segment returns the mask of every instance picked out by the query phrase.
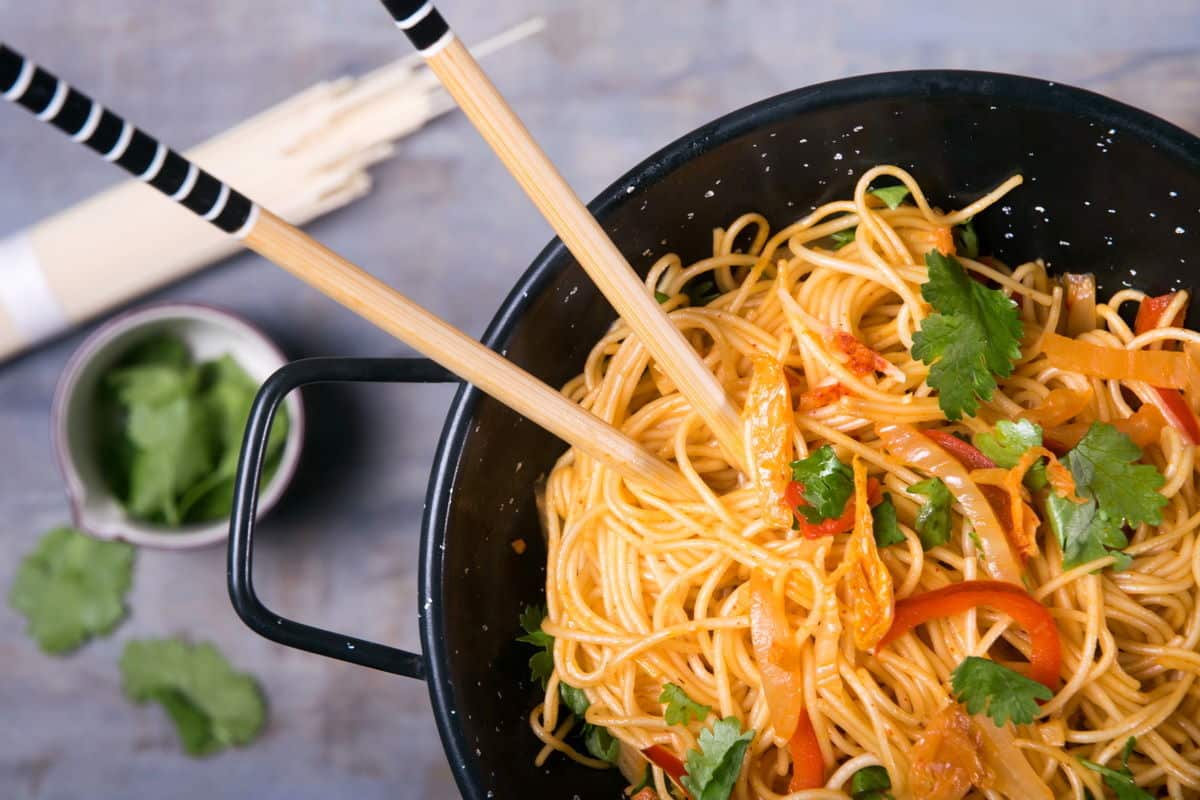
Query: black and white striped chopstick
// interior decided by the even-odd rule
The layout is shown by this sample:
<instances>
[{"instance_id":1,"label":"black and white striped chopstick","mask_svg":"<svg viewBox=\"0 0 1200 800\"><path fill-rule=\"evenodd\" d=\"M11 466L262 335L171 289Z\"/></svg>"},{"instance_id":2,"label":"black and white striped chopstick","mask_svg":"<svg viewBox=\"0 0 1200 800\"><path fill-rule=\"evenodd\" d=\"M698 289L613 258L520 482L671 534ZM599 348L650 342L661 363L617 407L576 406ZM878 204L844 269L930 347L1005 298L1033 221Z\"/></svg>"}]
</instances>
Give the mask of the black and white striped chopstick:
<instances>
[{"instance_id":1,"label":"black and white striped chopstick","mask_svg":"<svg viewBox=\"0 0 1200 800\"><path fill-rule=\"evenodd\" d=\"M383 4L392 15L396 24L407 36L412 44L424 58L430 58L438 53L455 38L454 33L432 3L425 0L382 0Z\"/></svg>"},{"instance_id":2,"label":"black and white striped chopstick","mask_svg":"<svg viewBox=\"0 0 1200 800\"><path fill-rule=\"evenodd\" d=\"M243 239L254 226L259 214L258 205L185 158L12 49L0 42L0 96L31 111L40 121L47 122L125 170L139 180L147 183L223 231Z\"/></svg>"}]
</instances>

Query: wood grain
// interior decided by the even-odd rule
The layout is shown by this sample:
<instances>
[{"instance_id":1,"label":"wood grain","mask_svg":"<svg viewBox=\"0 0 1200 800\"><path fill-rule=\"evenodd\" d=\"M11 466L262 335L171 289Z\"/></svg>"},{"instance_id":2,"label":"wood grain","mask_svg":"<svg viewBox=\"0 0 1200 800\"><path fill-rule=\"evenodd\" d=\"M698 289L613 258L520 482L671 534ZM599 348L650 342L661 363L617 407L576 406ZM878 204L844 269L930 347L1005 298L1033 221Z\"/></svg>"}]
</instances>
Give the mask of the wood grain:
<instances>
[{"instance_id":1,"label":"wood grain","mask_svg":"<svg viewBox=\"0 0 1200 800\"><path fill-rule=\"evenodd\" d=\"M368 321L391 334L567 442L614 468L629 480L673 493L681 498L694 494L679 472L610 425L529 374L272 213L264 209L245 240L245 245Z\"/></svg>"},{"instance_id":2,"label":"wood grain","mask_svg":"<svg viewBox=\"0 0 1200 800\"><path fill-rule=\"evenodd\" d=\"M733 463L742 464L741 419L720 383L666 315L613 242L577 196L459 39L455 39L427 60L428 65L614 308L699 414Z\"/></svg>"}]
</instances>

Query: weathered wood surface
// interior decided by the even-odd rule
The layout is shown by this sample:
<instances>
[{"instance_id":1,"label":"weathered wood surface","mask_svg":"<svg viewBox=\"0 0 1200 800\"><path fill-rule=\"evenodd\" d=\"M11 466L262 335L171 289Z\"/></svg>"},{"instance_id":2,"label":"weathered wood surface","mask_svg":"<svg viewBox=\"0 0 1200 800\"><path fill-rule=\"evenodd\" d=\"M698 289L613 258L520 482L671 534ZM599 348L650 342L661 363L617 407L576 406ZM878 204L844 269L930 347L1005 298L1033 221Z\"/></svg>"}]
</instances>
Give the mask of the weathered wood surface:
<instances>
[{"instance_id":1,"label":"weathered wood surface","mask_svg":"<svg viewBox=\"0 0 1200 800\"><path fill-rule=\"evenodd\" d=\"M1200 131L1200 6L1186 0L958 3L948 15L946 3L662 2L651 15L635 2L443 0L445 14L471 42L537 13L547 16L548 33L488 62L495 80L582 196L589 197L650 151L712 117L788 88L845 75L891 69L941 66L1015 71L1087 87L1149 109L1193 131ZM14 612L0 608L0 797L53 797L440 798L455 795L422 685L278 647L255 636L235 619L225 594L223 551L139 554L130 620L114 635L64 660L45 658L29 643ZM409 51L374 0L197 0L186 4L139 0L84 4L60 0L0 0L0 36L174 144L188 146L311 83L348 72L361 72ZM265 524L258 571L267 601L295 617L414 649L418 521L428 466L450 389L378 387L351 392L313 392L312 430L302 471L283 507ZM312 226L313 233L455 324L478 335L509 286L551 234L463 118L451 115L401 144L398 157L375 171L379 183L370 197ZM272 704L269 729L253 747L198 763L182 756L160 709L130 707L121 696L115 660L125 639L177 633L213 640L241 667L259 674ZM66 520L66 509L48 441L48 406L56 378L80 334L0 368L0 586L6 590L16 563L42 530ZM216 303L257 320L293 355L384 355L404 352L387 337L256 257L244 255L160 295ZM0 109L0 236L116 181L117 173L20 112Z\"/></svg>"}]
</instances>

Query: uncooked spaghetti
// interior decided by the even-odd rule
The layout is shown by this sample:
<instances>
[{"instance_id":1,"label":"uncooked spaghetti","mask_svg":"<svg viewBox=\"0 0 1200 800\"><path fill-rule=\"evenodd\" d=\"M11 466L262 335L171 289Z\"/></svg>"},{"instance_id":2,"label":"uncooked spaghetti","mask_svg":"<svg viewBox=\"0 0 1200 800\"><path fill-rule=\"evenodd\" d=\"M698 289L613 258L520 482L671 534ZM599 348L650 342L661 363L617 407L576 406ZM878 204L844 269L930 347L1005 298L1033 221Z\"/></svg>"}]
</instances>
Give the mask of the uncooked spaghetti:
<instances>
[{"instance_id":1,"label":"uncooked spaghetti","mask_svg":"<svg viewBox=\"0 0 1200 800\"><path fill-rule=\"evenodd\" d=\"M744 411L747 475L740 472L625 325L613 324L564 393L677 466L696 492L691 501L670 500L571 449L547 477L544 510L548 556L545 618L530 610L525 640L545 646L545 697L529 718L544 745L539 762L559 751L592 767L620 766L640 799L677 795L710 798L1106 797L1200 797L1200 549L1195 545L1200 517L1193 446L1200 437L1190 359L1200 335L1182 327L1187 292L1152 297L1128 288L1101 301L1090 275L1051 276L1040 260L1012 267L980 254L972 220L1022 183L1018 175L957 212L933 209L910 174L884 165L862 175L851 199L831 202L775 233L761 214L747 213L713 234L712 255L689 265L668 254L651 267L645 282Z\"/></svg>"}]
</instances>

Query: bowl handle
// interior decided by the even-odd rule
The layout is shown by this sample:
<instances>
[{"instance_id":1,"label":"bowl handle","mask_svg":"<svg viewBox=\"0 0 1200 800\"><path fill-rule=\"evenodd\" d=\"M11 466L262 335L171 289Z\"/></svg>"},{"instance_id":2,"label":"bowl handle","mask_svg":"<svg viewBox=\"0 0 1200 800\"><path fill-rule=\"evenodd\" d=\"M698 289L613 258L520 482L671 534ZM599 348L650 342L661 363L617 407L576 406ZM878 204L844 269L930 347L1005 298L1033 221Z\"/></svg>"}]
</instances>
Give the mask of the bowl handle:
<instances>
[{"instance_id":1,"label":"bowl handle","mask_svg":"<svg viewBox=\"0 0 1200 800\"><path fill-rule=\"evenodd\" d=\"M323 382L397 382L412 383L457 382L458 378L428 359L310 358L287 363L267 379L258 392L251 409L239 458L232 509L228 550L228 590L234 608L240 617L252 630L269 639L287 646L416 679L424 679L424 664L422 655L311 626L282 617L263 605L255 593L252 576L252 544L260 478L264 463L265 446L276 409L291 390L307 384Z\"/></svg>"}]
</instances>

